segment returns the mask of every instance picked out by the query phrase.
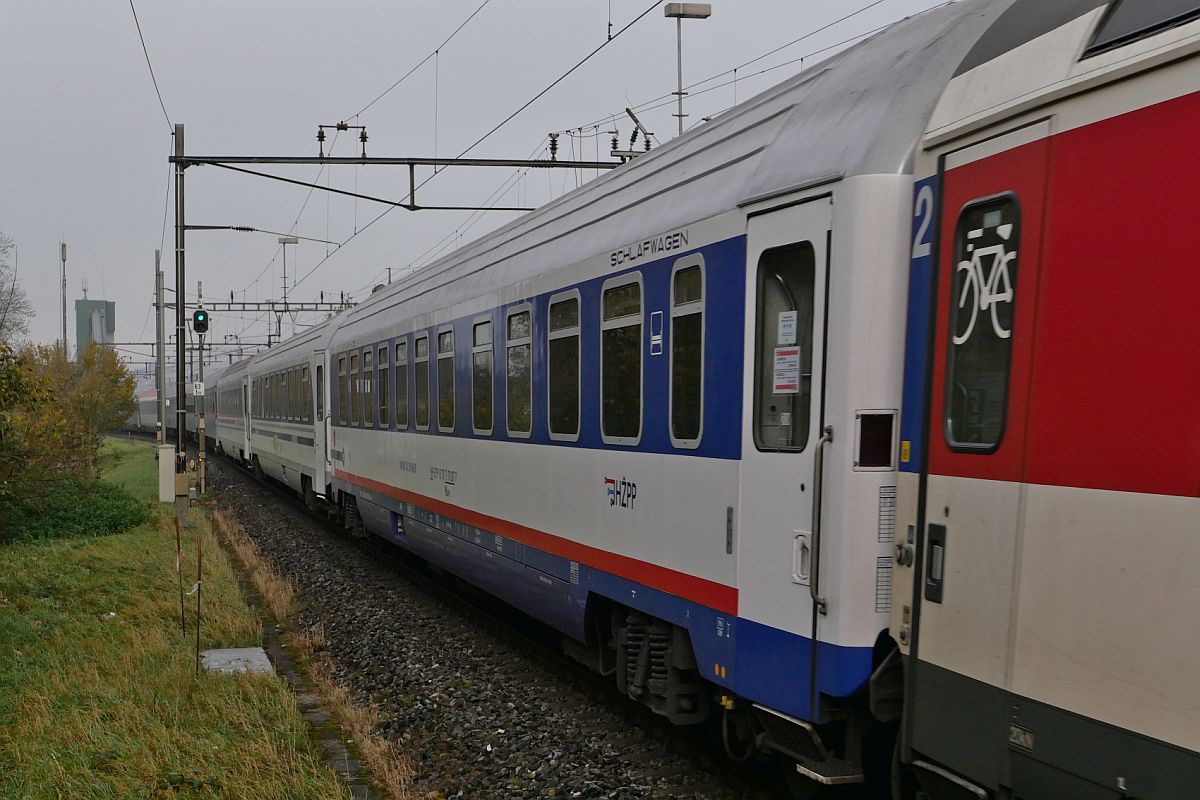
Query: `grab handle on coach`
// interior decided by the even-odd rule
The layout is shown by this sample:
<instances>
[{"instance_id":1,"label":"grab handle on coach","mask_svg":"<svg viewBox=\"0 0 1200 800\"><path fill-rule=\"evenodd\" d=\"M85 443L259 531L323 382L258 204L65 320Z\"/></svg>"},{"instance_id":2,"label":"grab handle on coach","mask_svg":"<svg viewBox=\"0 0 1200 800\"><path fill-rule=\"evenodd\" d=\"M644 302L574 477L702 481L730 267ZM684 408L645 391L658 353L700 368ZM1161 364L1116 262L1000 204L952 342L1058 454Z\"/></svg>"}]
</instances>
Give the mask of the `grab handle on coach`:
<instances>
[{"instance_id":1,"label":"grab handle on coach","mask_svg":"<svg viewBox=\"0 0 1200 800\"><path fill-rule=\"evenodd\" d=\"M822 435L815 445L814 459L811 539L810 593L815 608L822 615L827 614L827 600L819 593L820 569L822 501L823 494L822 490L825 446L833 441L834 433L832 425L825 425Z\"/></svg>"}]
</instances>

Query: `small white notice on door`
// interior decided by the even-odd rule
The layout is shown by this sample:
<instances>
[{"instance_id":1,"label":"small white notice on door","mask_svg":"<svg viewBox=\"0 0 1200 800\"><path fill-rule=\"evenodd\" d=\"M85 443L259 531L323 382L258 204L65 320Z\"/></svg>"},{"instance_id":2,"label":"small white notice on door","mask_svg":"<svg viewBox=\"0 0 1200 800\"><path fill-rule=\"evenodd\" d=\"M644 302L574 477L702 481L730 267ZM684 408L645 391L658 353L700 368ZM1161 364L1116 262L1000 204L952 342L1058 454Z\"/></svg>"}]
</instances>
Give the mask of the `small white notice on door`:
<instances>
[{"instance_id":1,"label":"small white notice on door","mask_svg":"<svg viewBox=\"0 0 1200 800\"><path fill-rule=\"evenodd\" d=\"M773 388L773 394L779 395L796 394L800 393L800 348L796 346L776 347L774 353Z\"/></svg>"},{"instance_id":2,"label":"small white notice on door","mask_svg":"<svg viewBox=\"0 0 1200 800\"><path fill-rule=\"evenodd\" d=\"M779 312L778 317L777 340L777 344L781 346L796 345L797 319L797 311L793 310L789 311Z\"/></svg>"}]
</instances>

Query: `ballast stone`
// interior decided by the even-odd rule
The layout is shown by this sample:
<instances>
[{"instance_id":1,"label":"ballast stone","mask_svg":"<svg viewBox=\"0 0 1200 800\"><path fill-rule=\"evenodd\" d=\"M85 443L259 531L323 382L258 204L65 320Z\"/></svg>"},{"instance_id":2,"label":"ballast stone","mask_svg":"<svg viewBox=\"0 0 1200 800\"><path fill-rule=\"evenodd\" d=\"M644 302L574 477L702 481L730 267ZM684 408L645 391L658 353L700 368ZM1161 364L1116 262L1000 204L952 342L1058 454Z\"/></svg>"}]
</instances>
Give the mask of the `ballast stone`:
<instances>
[{"instance_id":1,"label":"ballast stone","mask_svg":"<svg viewBox=\"0 0 1200 800\"><path fill-rule=\"evenodd\" d=\"M206 650L201 653L202 664L208 672L227 674L246 672L273 674L275 670L262 647L247 647L245 648L227 648Z\"/></svg>"}]
</instances>

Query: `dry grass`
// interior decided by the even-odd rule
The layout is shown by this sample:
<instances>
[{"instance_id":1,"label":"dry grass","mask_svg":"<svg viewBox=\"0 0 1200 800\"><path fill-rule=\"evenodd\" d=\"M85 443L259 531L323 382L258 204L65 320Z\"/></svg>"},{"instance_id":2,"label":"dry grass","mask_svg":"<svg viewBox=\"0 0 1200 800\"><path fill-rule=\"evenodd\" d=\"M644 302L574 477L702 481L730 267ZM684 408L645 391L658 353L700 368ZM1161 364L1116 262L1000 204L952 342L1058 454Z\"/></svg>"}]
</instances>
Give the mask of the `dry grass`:
<instances>
[{"instance_id":1,"label":"dry grass","mask_svg":"<svg viewBox=\"0 0 1200 800\"><path fill-rule=\"evenodd\" d=\"M375 704L364 705L356 702L350 690L332 677L328 658L323 652L326 643L323 627L318 626L308 630L288 630L283 635L284 640L303 668L315 691L321 698L371 774L373 782L392 800L416 800L413 785L414 767L398 745L379 733L379 710ZM224 511L218 510L213 515L216 526L238 557L273 617L283 626L290 622L295 610L295 589L280 576L246 535L240 524Z\"/></svg>"}]
</instances>

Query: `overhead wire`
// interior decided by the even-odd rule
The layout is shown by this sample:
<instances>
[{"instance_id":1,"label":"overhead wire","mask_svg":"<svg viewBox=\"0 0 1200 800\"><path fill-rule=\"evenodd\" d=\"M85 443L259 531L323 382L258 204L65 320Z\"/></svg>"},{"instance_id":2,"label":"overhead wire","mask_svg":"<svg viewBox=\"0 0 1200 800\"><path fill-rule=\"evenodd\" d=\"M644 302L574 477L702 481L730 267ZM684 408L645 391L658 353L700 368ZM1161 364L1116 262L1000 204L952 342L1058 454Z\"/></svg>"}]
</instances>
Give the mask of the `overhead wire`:
<instances>
[{"instance_id":1,"label":"overhead wire","mask_svg":"<svg viewBox=\"0 0 1200 800\"><path fill-rule=\"evenodd\" d=\"M360 116L402 83L431 59L436 57L439 50L443 48L492 1L484 0L445 40L398 79L358 111L346 118Z\"/></svg>"},{"instance_id":2,"label":"overhead wire","mask_svg":"<svg viewBox=\"0 0 1200 800\"><path fill-rule=\"evenodd\" d=\"M169 129L173 129L173 125L166 109L163 99L154 71L134 4L133 0L129 0L130 7L145 58L156 94Z\"/></svg>"},{"instance_id":3,"label":"overhead wire","mask_svg":"<svg viewBox=\"0 0 1200 800\"><path fill-rule=\"evenodd\" d=\"M889 0L874 0L866 5L786 43L730 68L684 86L684 90L692 94L699 94L703 92L690 92L690 90L728 75L734 75L734 81L723 83L722 88L743 79L771 70L760 71L748 76L739 76L738 73L746 67L803 42L840 24L860 15L882 4ZM652 110L663 106L653 105L676 95L670 92L631 106L633 110ZM573 126L570 130L578 130L598 125L618 115L609 115L579 126ZM889 27L895 23L889 23L871 31L852 38L849 41L866 36ZM838 45L834 45L815 52L819 53ZM795 59L778 66L795 63ZM812 54L806 54L804 58L810 58Z\"/></svg>"}]
</instances>

